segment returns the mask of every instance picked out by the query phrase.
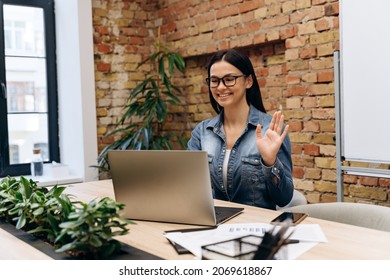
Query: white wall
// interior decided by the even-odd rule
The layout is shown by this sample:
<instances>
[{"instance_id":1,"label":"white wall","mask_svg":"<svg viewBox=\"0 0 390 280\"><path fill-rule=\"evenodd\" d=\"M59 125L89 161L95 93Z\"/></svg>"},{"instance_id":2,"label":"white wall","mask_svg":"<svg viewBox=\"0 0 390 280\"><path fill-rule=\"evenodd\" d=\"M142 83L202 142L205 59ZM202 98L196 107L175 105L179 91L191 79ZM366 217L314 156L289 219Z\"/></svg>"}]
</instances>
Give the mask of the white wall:
<instances>
[{"instance_id":1,"label":"white wall","mask_svg":"<svg viewBox=\"0 0 390 280\"><path fill-rule=\"evenodd\" d=\"M60 149L61 163L69 165L71 174L81 178L85 181L97 180L97 169L89 166L97 164L97 148L96 112L94 70L92 12L92 7L91 0L55 0L56 33L57 45L58 92L59 96L59 121Z\"/></svg>"}]
</instances>

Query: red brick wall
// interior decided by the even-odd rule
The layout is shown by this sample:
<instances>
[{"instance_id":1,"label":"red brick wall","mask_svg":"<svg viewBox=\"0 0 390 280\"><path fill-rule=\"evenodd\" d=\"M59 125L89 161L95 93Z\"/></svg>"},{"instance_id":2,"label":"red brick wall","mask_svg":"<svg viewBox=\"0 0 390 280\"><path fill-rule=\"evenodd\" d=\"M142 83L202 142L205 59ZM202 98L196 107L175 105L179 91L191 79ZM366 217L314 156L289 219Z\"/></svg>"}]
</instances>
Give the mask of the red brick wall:
<instances>
[{"instance_id":1,"label":"red brick wall","mask_svg":"<svg viewBox=\"0 0 390 280\"><path fill-rule=\"evenodd\" d=\"M165 129L177 133L185 132L188 137L197 122L215 115L208 101L208 92L204 80L208 58L217 50L229 48L239 48L248 53L255 68L266 109L270 113L279 109L283 111L290 126L290 137L292 142L293 172L295 187L303 192L310 202L336 201L336 181L335 112L333 70L333 54L339 47L339 35L338 0L213 0L209 1L177 0L142 1L138 0L93 0L93 11L94 29L99 150L113 140L105 136L107 132L112 131L125 103L129 89L133 88L143 77L149 66L136 69L137 65L152 51L159 32L162 40L174 50L180 52L186 59L187 66L185 75L177 75L176 84L183 90L182 105L171 107L169 119ZM385 179L345 176L345 200L390 205L390 180Z\"/></svg>"}]
</instances>

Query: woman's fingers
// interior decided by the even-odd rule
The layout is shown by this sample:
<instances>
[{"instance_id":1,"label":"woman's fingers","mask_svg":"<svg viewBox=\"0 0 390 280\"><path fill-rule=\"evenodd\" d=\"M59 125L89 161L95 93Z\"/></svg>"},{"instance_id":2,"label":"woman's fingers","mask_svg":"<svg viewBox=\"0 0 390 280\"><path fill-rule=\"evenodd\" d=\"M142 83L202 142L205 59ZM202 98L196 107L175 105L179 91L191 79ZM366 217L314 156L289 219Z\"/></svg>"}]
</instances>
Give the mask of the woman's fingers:
<instances>
[{"instance_id":1,"label":"woman's fingers","mask_svg":"<svg viewBox=\"0 0 390 280\"><path fill-rule=\"evenodd\" d=\"M260 124L257 124L256 131L256 136L257 138L261 138L262 137L261 132L262 134L262 128Z\"/></svg>"},{"instance_id":2,"label":"woman's fingers","mask_svg":"<svg viewBox=\"0 0 390 280\"><path fill-rule=\"evenodd\" d=\"M286 125L286 126L281 136L281 139L283 142L287 134L289 129L289 125Z\"/></svg>"},{"instance_id":3,"label":"woman's fingers","mask_svg":"<svg viewBox=\"0 0 390 280\"><path fill-rule=\"evenodd\" d=\"M278 111L273 114L273 117L271 121L269 129L275 131L279 134L280 134L283 128L284 116L281 112L282 111Z\"/></svg>"},{"instance_id":4,"label":"woman's fingers","mask_svg":"<svg viewBox=\"0 0 390 280\"><path fill-rule=\"evenodd\" d=\"M279 135L281 135L283 140L286 135L288 131L288 125L283 132L283 134L281 134L283 129L284 121L284 115L280 112L282 111L278 111L274 113L269 127L269 130L274 131ZM258 124L256 129L256 133L258 138L260 137L261 139L261 135L262 127Z\"/></svg>"},{"instance_id":5,"label":"woman's fingers","mask_svg":"<svg viewBox=\"0 0 390 280\"><path fill-rule=\"evenodd\" d=\"M276 111L273 115L269 128L270 130L274 130L275 129L277 114L277 113Z\"/></svg>"},{"instance_id":6,"label":"woman's fingers","mask_svg":"<svg viewBox=\"0 0 390 280\"><path fill-rule=\"evenodd\" d=\"M280 135L281 131L282 131L284 119L284 115L281 114L281 112L279 112L278 124L276 128L275 127L275 131Z\"/></svg>"}]
</instances>

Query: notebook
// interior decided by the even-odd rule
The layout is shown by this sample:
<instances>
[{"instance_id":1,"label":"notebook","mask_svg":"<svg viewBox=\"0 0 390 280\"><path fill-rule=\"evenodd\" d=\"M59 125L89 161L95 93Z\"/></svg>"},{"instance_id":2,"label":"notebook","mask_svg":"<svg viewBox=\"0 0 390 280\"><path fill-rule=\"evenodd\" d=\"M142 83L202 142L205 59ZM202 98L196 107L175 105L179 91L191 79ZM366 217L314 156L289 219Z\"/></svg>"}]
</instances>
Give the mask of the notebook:
<instances>
[{"instance_id":1,"label":"notebook","mask_svg":"<svg viewBox=\"0 0 390 280\"><path fill-rule=\"evenodd\" d=\"M216 226L234 217L242 212L244 208L236 207L215 207L212 194L207 151L163 150L108 150L108 156L116 201L125 204L123 216L129 219L209 226Z\"/></svg>"}]
</instances>

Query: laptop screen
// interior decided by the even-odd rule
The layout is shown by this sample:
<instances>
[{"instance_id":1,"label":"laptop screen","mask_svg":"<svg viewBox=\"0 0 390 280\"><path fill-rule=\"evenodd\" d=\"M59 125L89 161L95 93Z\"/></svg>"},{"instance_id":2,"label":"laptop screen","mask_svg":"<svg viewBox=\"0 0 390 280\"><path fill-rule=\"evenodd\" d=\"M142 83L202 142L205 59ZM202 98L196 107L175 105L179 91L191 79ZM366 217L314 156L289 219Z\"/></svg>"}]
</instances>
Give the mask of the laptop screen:
<instances>
[{"instance_id":1,"label":"laptop screen","mask_svg":"<svg viewBox=\"0 0 390 280\"><path fill-rule=\"evenodd\" d=\"M214 226L216 222L210 179L207 151L149 150L127 150L121 151L113 150L108 152L108 158L110 166L116 201L120 202L125 204L124 215L128 219L179 223Z\"/></svg>"}]
</instances>

